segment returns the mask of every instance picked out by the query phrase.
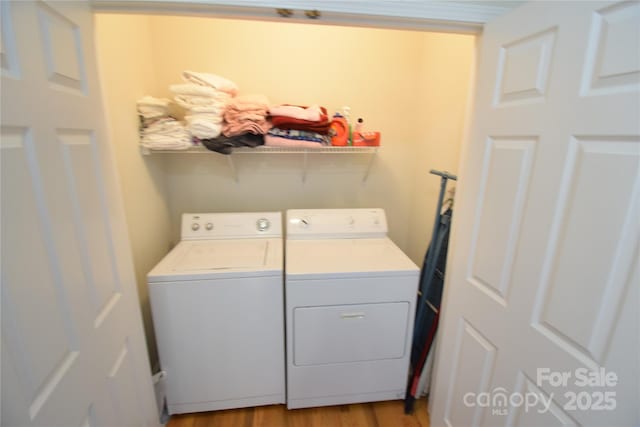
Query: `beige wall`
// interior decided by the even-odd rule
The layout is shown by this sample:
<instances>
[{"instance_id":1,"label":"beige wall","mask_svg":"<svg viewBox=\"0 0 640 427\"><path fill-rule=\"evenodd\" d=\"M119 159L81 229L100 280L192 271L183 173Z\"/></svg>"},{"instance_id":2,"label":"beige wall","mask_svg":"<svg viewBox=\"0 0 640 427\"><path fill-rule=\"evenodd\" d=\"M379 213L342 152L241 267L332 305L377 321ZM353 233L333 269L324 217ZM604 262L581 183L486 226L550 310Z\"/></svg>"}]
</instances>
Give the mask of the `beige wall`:
<instances>
[{"instance_id":1,"label":"beige wall","mask_svg":"<svg viewBox=\"0 0 640 427\"><path fill-rule=\"evenodd\" d=\"M147 272L165 255L169 247L170 224L165 174L162 169L161 159L151 159L141 156L138 145L138 119L136 111L136 100L147 94L155 92L155 68L152 53L150 23L150 17L96 14L96 43L99 71L101 78L109 128L121 183L138 288L147 340L152 366L157 362L157 354L151 319L146 277Z\"/></svg>"},{"instance_id":2,"label":"beige wall","mask_svg":"<svg viewBox=\"0 0 640 427\"><path fill-rule=\"evenodd\" d=\"M121 15L98 16L98 46L122 183L147 331L153 360L155 352L149 326L145 275L168 249L167 240L178 240L180 215L185 212L282 211L292 208L382 207L387 212L391 237L420 266L431 232L439 179L427 173L432 167L456 172L463 126L473 48L472 36L331 26L164 16L136 17ZM235 181L226 156L215 154L157 154L143 158L137 150L135 100L146 94L171 97L168 85L181 82L181 72L186 69L216 73L237 82L241 94L263 93L274 103L319 104L333 112L345 105L351 106L353 118L364 117L366 129L382 131L382 149L374 158L368 181L362 182L370 157L366 155L340 154L309 154L306 181L302 182L303 155L247 154L233 156L239 182Z\"/></svg>"},{"instance_id":3,"label":"beige wall","mask_svg":"<svg viewBox=\"0 0 640 427\"><path fill-rule=\"evenodd\" d=\"M441 181L440 177L430 174L431 169L447 171L457 175L468 98L470 94L471 78L475 46L474 37L462 35L427 33L424 38L424 44L421 57L423 61L419 93L422 101L420 111L422 132L419 140L415 147L415 156L416 166L413 178L412 201L409 224L411 237L405 250L420 267L429 242L433 226ZM448 188L455 187L455 182L449 181ZM445 193L445 201L449 194Z\"/></svg>"}]
</instances>

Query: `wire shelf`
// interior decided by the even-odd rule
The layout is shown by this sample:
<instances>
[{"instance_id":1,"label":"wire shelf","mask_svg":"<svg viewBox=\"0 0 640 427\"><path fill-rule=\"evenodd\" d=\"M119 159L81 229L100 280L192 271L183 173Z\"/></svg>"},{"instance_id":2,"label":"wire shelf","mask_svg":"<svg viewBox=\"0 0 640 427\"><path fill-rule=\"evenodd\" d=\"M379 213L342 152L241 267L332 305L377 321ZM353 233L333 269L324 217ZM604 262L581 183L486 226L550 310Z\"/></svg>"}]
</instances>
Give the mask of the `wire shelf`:
<instances>
[{"instance_id":1,"label":"wire shelf","mask_svg":"<svg viewBox=\"0 0 640 427\"><path fill-rule=\"evenodd\" d=\"M354 153L369 154L376 153L380 147L358 146L326 146L315 148L291 147L275 147L259 146L254 148L248 147L241 147L233 148L232 154L255 154L259 153L276 154L294 154L307 153L311 154L322 153L330 153L334 154L343 153ZM194 154L211 153L216 154L216 152L209 150L205 147L201 146L194 146L187 149L174 150L158 149L143 147L141 148L143 155L160 154Z\"/></svg>"},{"instance_id":2,"label":"wire shelf","mask_svg":"<svg viewBox=\"0 0 640 427\"><path fill-rule=\"evenodd\" d=\"M246 147L237 147L232 149L232 155L225 155L230 170L236 183L239 179L233 158L233 154L301 154L303 159L302 170L302 182L306 181L308 163L307 158L309 154L370 154L369 162L363 178L363 184L367 180L375 154L377 154L379 147L360 146L324 146L316 148L290 147L279 147L259 146L254 148ZM187 149L177 150L171 150L161 149L155 150L144 146L140 146L143 155L160 154L221 154L210 150L203 146L194 146Z\"/></svg>"}]
</instances>

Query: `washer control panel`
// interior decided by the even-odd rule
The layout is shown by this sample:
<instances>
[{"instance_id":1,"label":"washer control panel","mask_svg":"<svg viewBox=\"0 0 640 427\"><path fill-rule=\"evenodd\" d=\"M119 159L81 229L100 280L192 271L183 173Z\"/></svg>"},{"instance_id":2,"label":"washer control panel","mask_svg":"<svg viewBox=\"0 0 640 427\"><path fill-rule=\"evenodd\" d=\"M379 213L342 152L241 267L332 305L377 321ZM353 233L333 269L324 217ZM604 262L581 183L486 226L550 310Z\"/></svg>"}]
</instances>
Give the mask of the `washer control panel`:
<instances>
[{"instance_id":1,"label":"washer control panel","mask_svg":"<svg viewBox=\"0 0 640 427\"><path fill-rule=\"evenodd\" d=\"M282 216L280 212L259 212L257 213L207 213L195 214L187 213L183 214L182 219L181 236L182 240L211 239L265 237L282 237Z\"/></svg>"},{"instance_id":2,"label":"washer control panel","mask_svg":"<svg viewBox=\"0 0 640 427\"><path fill-rule=\"evenodd\" d=\"M365 238L372 237L385 237L388 230L384 209L315 209L311 210L287 210L287 238L334 238L361 237Z\"/></svg>"}]
</instances>

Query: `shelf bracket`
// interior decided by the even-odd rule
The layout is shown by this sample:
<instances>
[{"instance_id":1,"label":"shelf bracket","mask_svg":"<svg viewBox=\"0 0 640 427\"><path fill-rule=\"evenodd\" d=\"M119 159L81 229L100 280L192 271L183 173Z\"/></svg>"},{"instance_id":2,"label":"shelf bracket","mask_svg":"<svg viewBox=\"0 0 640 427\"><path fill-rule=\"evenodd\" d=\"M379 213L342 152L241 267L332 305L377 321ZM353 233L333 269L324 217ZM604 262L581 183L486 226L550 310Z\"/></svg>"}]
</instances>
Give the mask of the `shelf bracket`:
<instances>
[{"instance_id":1,"label":"shelf bracket","mask_svg":"<svg viewBox=\"0 0 640 427\"><path fill-rule=\"evenodd\" d=\"M364 184L367 181L372 165L377 152L377 150L374 150L370 155L369 161L363 177L362 183Z\"/></svg>"},{"instance_id":2,"label":"shelf bracket","mask_svg":"<svg viewBox=\"0 0 640 427\"><path fill-rule=\"evenodd\" d=\"M229 168L231 172L235 182L238 183L239 181L237 172L232 156L232 154L227 154L229 155L226 155Z\"/></svg>"},{"instance_id":3,"label":"shelf bracket","mask_svg":"<svg viewBox=\"0 0 640 427\"><path fill-rule=\"evenodd\" d=\"M305 150L303 154L303 164L302 179L302 183L305 183L306 181L307 172L308 162L308 152Z\"/></svg>"}]
</instances>

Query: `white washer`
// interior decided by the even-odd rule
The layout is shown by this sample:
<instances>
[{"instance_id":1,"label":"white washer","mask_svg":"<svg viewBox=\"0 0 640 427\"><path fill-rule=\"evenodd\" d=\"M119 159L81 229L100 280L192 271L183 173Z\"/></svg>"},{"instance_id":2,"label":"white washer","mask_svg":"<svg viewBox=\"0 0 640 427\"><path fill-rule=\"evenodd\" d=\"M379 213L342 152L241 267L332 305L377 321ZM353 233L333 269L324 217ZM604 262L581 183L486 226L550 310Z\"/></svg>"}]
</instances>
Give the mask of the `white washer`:
<instances>
[{"instance_id":1,"label":"white washer","mask_svg":"<svg viewBox=\"0 0 640 427\"><path fill-rule=\"evenodd\" d=\"M419 269L387 236L386 218L383 209L338 209L334 210L287 210L286 272L285 277L286 311L287 380L287 408L293 408L397 399L404 399L409 363Z\"/></svg>"},{"instance_id":2,"label":"white washer","mask_svg":"<svg viewBox=\"0 0 640 427\"><path fill-rule=\"evenodd\" d=\"M284 367L283 258L281 213L183 214L181 241L148 275L148 281L154 325L162 370L166 372L167 405L170 414L213 410L281 403L285 401Z\"/></svg>"}]
</instances>

